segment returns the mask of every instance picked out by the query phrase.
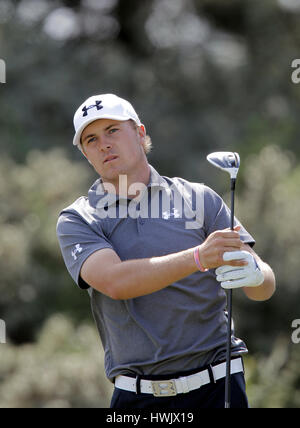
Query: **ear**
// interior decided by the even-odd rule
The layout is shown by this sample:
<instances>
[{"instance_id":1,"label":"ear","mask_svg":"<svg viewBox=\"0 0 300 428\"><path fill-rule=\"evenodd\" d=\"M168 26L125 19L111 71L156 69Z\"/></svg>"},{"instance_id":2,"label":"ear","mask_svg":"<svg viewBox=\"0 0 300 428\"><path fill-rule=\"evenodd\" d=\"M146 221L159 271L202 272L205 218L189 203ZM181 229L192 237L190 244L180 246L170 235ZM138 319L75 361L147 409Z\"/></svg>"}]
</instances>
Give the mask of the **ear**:
<instances>
[{"instance_id":1,"label":"ear","mask_svg":"<svg viewBox=\"0 0 300 428\"><path fill-rule=\"evenodd\" d=\"M138 132L140 137L144 139L146 136L146 129L144 125L142 123L138 128Z\"/></svg>"}]
</instances>

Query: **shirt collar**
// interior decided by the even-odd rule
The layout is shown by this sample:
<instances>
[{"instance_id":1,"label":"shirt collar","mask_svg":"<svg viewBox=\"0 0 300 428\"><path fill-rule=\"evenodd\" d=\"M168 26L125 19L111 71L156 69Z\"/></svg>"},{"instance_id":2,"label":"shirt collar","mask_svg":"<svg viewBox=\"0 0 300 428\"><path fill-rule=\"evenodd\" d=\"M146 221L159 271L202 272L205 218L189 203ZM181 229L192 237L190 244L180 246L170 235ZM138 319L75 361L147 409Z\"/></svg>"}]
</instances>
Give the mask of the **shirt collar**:
<instances>
[{"instance_id":1,"label":"shirt collar","mask_svg":"<svg viewBox=\"0 0 300 428\"><path fill-rule=\"evenodd\" d=\"M103 183L100 176L94 183L89 190L88 194L88 198L91 206L96 207L100 200L105 197L106 199L106 205L110 206L114 204L119 200L119 203L123 203L127 204L127 198L118 196L117 194L110 194L104 190ZM150 178L149 182L147 186L149 188L165 188L169 187L167 181L161 176L159 174L150 164Z\"/></svg>"},{"instance_id":2,"label":"shirt collar","mask_svg":"<svg viewBox=\"0 0 300 428\"><path fill-rule=\"evenodd\" d=\"M161 176L159 174L150 164L150 179L148 185L148 187L159 187L164 188L169 187L169 186L166 180Z\"/></svg>"}]
</instances>

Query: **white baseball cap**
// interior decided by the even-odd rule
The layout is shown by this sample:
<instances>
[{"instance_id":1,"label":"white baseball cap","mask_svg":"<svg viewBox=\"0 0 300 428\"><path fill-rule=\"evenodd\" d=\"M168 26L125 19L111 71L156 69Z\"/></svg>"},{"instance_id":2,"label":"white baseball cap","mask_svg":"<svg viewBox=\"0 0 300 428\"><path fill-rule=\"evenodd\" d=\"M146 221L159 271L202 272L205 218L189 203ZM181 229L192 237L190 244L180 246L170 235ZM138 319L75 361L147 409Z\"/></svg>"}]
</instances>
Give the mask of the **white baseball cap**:
<instances>
[{"instance_id":1,"label":"white baseball cap","mask_svg":"<svg viewBox=\"0 0 300 428\"><path fill-rule=\"evenodd\" d=\"M75 131L75 135L73 139L73 145L75 145L81 150L81 142L80 140L83 130L92 122L99 119L112 119L121 121L125 121L131 119L135 121L138 126L142 125L139 118L132 105L127 101L113 94L104 94L100 95L96 95L89 98L78 108L74 116L74 120L73 120Z\"/></svg>"}]
</instances>

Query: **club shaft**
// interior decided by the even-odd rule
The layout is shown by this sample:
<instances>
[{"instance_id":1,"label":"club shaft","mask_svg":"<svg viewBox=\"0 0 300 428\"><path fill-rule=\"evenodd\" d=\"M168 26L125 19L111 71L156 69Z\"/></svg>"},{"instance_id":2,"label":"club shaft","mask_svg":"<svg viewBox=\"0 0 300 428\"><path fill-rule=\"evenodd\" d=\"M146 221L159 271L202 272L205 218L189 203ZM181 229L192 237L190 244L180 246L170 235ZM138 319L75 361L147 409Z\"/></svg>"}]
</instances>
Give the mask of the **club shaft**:
<instances>
[{"instance_id":1,"label":"club shaft","mask_svg":"<svg viewBox=\"0 0 300 428\"><path fill-rule=\"evenodd\" d=\"M227 301L228 321L227 330L226 353L226 366L225 389L225 408L230 408L231 394L230 372L231 360L231 337L232 333L231 329L232 311L232 290L230 289L226 291L227 297Z\"/></svg>"},{"instance_id":2,"label":"club shaft","mask_svg":"<svg viewBox=\"0 0 300 428\"><path fill-rule=\"evenodd\" d=\"M231 396L231 384L230 380L231 364L231 341L232 331L231 327L232 321L232 289L228 289L226 293L227 297L227 302L228 322L227 329L226 352L226 366L225 389L225 408L230 408ZM231 230L235 229L234 228L234 204L235 188L235 184L236 180L231 178Z\"/></svg>"},{"instance_id":3,"label":"club shaft","mask_svg":"<svg viewBox=\"0 0 300 428\"><path fill-rule=\"evenodd\" d=\"M235 206L234 208L235 196L235 187L236 179L231 179L231 230L235 229L234 228L234 214Z\"/></svg>"}]
</instances>

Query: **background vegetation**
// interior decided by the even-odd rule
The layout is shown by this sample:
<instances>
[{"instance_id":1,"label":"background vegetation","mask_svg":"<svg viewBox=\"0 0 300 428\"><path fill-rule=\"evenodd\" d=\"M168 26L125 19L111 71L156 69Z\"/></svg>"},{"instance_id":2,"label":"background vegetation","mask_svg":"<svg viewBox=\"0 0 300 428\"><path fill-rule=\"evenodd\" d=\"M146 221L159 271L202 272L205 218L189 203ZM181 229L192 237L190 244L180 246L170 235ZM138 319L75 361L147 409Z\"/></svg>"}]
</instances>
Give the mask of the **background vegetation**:
<instances>
[{"instance_id":1,"label":"background vegetation","mask_svg":"<svg viewBox=\"0 0 300 428\"><path fill-rule=\"evenodd\" d=\"M207 183L227 199L228 184L222 173L212 169L205 159L207 153L217 150L239 151L242 160L237 191L237 216L257 239L256 251L272 266L276 274L278 291L270 301L259 303L249 301L238 291L234 293L234 316L238 333L247 342L250 352L246 360L249 396L252 407L300 407L300 346L291 341L292 321L300 318L298 268L300 257L299 237L300 187L299 144L300 85L291 82L292 60L300 57L299 0L144 0L54 0L0 0L0 57L7 62L7 83L0 85L0 260L0 318L6 322L7 344L0 344L0 407L107 407L112 388L103 375L103 354L90 312L89 296L75 287L63 264L55 234L58 212L86 191L97 177L72 144L72 117L77 106L92 93L116 93L132 101L152 138L154 147L149 160L163 175L178 176Z\"/></svg>"}]
</instances>

